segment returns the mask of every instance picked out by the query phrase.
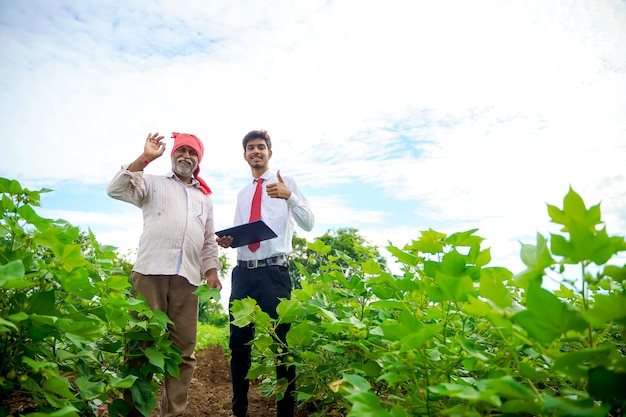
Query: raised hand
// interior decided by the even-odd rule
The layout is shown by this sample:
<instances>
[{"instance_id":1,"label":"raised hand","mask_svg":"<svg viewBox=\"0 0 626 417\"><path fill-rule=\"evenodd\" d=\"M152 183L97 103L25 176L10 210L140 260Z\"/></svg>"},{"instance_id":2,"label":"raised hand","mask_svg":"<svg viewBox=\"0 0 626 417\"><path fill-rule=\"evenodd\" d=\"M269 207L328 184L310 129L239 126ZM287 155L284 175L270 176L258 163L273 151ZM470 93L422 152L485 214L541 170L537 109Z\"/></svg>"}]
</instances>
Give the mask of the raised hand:
<instances>
[{"instance_id":1,"label":"raised hand","mask_svg":"<svg viewBox=\"0 0 626 417\"><path fill-rule=\"evenodd\" d=\"M153 134L149 133L146 139L143 156L146 160L151 161L158 158L164 153L166 146L162 140L165 136L159 136L158 132Z\"/></svg>"},{"instance_id":2,"label":"raised hand","mask_svg":"<svg viewBox=\"0 0 626 417\"><path fill-rule=\"evenodd\" d=\"M271 183L266 186L266 190L268 195L273 198L279 198L287 200L291 196L291 192L284 182L280 174L280 169L277 172L278 183Z\"/></svg>"}]
</instances>

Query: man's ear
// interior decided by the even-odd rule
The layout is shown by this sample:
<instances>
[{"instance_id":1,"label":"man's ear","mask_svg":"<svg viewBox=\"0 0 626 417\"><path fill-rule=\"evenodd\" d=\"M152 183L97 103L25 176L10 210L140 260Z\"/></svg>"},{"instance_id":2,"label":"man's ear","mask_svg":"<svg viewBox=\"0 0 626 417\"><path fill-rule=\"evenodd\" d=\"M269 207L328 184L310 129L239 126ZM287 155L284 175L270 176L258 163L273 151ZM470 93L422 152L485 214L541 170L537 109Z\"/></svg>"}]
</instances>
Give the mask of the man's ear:
<instances>
[{"instance_id":1,"label":"man's ear","mask_svg":"<svg viewBox=\"0 0 626 417\"><path fill-rule=\"evenodd\" d=\"M269 149L268 155L268 159L271 159L272 155L272 151L270 150Z\"/></svg>"}]
</instances>

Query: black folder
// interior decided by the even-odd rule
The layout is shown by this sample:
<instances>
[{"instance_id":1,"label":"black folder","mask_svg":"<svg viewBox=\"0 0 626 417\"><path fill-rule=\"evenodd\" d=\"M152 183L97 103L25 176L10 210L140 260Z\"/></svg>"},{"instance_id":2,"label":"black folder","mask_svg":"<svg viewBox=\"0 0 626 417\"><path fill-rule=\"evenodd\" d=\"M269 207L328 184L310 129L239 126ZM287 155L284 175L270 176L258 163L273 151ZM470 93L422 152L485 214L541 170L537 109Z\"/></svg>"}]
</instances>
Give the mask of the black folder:
<instances>
[{"instance_id":1,"label":"black folder","mask_svg":"<svg viewBox=\"0 0 626 417\"><path fill-rule=\"evenodd\" d=\"M261 220L255 221L215 232L218 237L229 236L233 237L233 241L231 245L234 248L250 244L251 243L276 238L277 236L275 232Z\"/></svg>"}]
</instances>

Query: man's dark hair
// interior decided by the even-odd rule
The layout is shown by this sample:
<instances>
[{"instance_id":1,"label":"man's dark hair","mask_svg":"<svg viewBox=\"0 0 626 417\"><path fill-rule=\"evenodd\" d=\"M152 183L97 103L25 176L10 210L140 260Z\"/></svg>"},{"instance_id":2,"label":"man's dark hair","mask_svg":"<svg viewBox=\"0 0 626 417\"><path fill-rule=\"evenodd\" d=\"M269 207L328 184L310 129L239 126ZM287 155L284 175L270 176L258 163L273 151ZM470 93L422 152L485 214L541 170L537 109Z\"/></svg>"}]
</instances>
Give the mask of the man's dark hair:
<instances>
[{"instance_id":1,"label":"man's dark hair","mask_svg":"<svg viewBox=\"0 0 626 417\"><path fill-rule=\"evenodd\" d=\"M268 150L271 150L272 146L270 137L266 130L253 130L248 133L243 139L243 148L245 152L247 144L250 140L255 139L263 139L266 143Z\"/></svg>"}]
</instances>

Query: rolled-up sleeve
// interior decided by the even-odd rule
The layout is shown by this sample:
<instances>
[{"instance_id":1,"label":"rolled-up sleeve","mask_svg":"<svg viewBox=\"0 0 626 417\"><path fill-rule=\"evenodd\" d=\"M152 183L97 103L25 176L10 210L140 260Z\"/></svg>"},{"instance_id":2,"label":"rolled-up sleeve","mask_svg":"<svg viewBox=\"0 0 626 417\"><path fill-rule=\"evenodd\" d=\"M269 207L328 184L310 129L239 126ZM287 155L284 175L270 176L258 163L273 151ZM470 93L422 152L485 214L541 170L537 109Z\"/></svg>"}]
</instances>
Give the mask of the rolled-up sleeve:
<instances>
[{"instance_id":1,"label":"rolled-up sleeve","mask_svg":"<svg viewBox=\"0 0 626 417\"><path fill-rule=\"evenodd\" d=\"M106 191L111 198L130 203L138 207L142 207L142 203L147 193L147 187L144 178L143 171L132 172L128 170L128 165L123 165L121 168L108 185Z\"/></svg>"}]
</instances>

